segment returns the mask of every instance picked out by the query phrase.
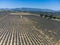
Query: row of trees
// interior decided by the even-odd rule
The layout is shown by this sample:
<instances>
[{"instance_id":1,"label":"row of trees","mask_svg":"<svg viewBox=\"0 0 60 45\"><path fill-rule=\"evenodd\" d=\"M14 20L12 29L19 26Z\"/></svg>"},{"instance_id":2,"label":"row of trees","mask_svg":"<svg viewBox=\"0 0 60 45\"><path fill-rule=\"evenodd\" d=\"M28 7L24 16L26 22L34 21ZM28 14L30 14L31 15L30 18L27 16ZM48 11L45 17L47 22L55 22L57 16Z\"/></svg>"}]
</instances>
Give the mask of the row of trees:
<instances>
[{"instance_id":1,"label":"row of trees","mask_svg":"<svg viewBox=\"0 0 60 45\"><path fill-rule=\"evenodd\" d=\"M45 16L43 17L47 18L48 16L48 18L53 19L60 19L60 18L52 15L46 15L40 14L41 17Z\"/></svg>"}]
</instances>

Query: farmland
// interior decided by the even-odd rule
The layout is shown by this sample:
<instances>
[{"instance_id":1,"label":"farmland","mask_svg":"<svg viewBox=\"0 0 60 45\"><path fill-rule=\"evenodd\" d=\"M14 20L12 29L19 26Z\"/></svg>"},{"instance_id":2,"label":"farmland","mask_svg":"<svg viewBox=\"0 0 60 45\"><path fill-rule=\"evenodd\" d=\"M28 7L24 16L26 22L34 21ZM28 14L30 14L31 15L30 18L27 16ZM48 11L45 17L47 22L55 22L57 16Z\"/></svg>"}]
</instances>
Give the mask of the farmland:
<instances>
[{"instance_id":1,"label":"farmland","mask_svg":"<svg viewBox=\"0 0 60 45\"><path fill-rule=\"evenodd\" d=\"M11 14L6 15L8 14L4 15L1 16L0 14L0 45L60 45L60 22L53 20L42 18L38 16L34 15L29 15L31 14L27 15L25 15L19 14L21 15L17 14L19 15Z\"/></svg>"}]
</instances>

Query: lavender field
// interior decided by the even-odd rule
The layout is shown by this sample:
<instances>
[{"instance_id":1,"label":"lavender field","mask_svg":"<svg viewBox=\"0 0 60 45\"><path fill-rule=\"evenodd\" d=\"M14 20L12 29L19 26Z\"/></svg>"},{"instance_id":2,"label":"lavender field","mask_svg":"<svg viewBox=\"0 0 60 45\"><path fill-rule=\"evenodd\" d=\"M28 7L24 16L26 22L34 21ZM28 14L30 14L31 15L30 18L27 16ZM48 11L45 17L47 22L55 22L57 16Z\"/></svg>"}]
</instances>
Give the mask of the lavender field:
<instances>
[{"instance_id":1,"label":"lavender field","mask_svg":"<svg viewBox=\"0 0 60 45\"><path fill-rule=\"evenodd\" d=\"M3 15L1 16L0 14L0 45L60 45L60 22L55 21L53 20L42 18L37 16L31 15L14 15L10 14L8 15Z\"/></svg>"}]
</instances>

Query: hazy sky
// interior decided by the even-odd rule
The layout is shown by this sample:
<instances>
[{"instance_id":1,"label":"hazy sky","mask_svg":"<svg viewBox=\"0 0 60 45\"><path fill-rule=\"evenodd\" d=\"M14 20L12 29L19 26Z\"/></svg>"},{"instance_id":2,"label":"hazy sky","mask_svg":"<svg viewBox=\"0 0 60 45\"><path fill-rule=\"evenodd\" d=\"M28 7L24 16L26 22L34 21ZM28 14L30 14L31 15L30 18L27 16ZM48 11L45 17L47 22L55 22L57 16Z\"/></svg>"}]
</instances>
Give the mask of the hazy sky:
<instances>
[{"instance_id":1,"label":"hazy sky","mask_svg":"<svg viewBox=\"0 0 60 45\"><path fill-rule=\"evenodd\" d=\"M23 7L36 8L48 9L59 10L60 10L60 0L0 0L0 8L19 8Z\"/></svg>"}]
</instances>

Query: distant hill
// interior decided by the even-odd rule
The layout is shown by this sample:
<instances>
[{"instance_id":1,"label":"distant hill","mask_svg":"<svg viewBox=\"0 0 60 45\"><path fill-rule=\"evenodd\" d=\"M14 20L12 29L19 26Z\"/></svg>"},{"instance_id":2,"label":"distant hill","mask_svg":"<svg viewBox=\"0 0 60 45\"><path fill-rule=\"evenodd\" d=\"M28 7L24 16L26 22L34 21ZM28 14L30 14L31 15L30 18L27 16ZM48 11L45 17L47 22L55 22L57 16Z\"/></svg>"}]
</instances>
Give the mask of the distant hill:
<instances>
[{"instance_id":1,"label":"distant hill","mask_svg":"<svg viewBox=\"0 0 60 45\"><path fill-rule=\"evenodd\" d=\"M13 8L11 9L7 8L3 9L4 8L0 9L0 12L5 12L3 13L7 12L11 13L12 12L27 12L37 14L50 15L52 15L60 17L60 10L55 11L55 10L48 9L44 9L34 8Z\"/></svg>"},{"instance_id":2,"label":"distant hill","mask_svg":"<svg viewBox=\"0 0 60 45\"><path fill-rule=\"evenodd\" d=\"M56 12L53 10L48 9L44 9L32 8L14 8L16 9L12 9L10 10L21 11L25 11L30 12L28 11L33 12Z\"/></svg>"},{"instance_id":3,"label":"distant hill","mask_svg":"<svg viewBox=\"0 0 60 45\"><path fill-rule=\"evenodd\" d=\"M0 9L0 10L7 11L25 11L36 12L56 12L56 11L49 9L44 9L32 8L17 8L11 9L5 8L7 9ZM59 10L59 12L60 12L60 11Z\"/></svg>"},{"instance_id":4,"label":"distant hill","mask_svg":"<svg viewBox=\"0 0 60 45\"><path fill-rule=\"evenodd\" d=\"M54 10L47 9L43 9L31 8L20 8L24 11L28 11L39 12L54 12Z\"/></svg>"}]
</instances>

